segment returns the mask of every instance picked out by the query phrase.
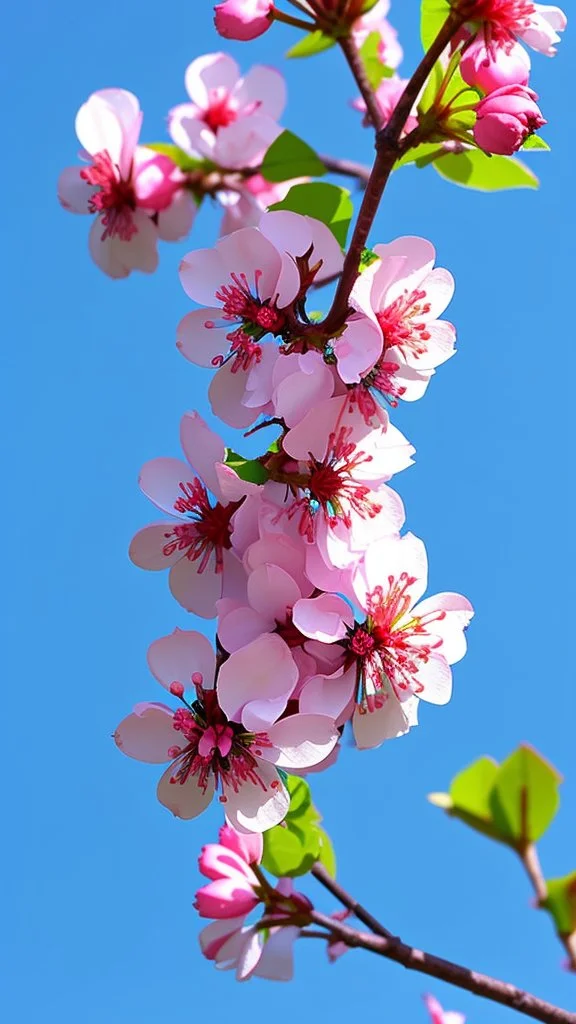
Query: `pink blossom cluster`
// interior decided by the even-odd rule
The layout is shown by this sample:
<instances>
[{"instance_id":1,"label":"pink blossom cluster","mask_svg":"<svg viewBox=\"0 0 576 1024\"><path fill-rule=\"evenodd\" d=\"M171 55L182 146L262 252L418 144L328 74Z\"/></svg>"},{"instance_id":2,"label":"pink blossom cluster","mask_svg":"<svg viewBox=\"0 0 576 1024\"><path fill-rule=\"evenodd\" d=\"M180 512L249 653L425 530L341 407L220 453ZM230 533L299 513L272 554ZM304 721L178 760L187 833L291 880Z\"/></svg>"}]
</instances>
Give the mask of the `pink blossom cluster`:
<instances>
[{"instance_id":1,"label":"pink blossom cluster","mask_svg":"<svg viewBox=\"0 0 576 1024\"><path fill-rule=\"evenodd\" d=\"M538 96L528 85L532 62L522 43L547 56L553 56L567 21L566 16L560 8L521 0L456 0L454 6L466 10L467 20L460 37L463 47L460 68L463 80L483 96L477 106L473 140L488 153L510 155L520 149L528 137L546 123L537 103Z\"/></svg>"},{"instance_id":2,"label":"pink blossom cluster","mask_svg":"<svg viewBox=\"0 0 576 1024\"><path fill-rule=\"evenodd\" d=\"M200 633L181 629L152 643L148 655L149 669L177 704L142 703L117 727L116 744L131 757L167 765L158 787L158 799L180 818L197 817L218 791L228 823L240 832L263 832L282 821L290 804L283 773L302 774L328 769L338 757L342 733L349 722L358 748L373 748L415 726L420 699L440 705L451 699L452 666L465 652L464 631L473 613L470 603L455 593L426 597L427 561L423 542L403 529L405 507L389 481L412 463L414 448L392 423L384 406L422 395L436 367L453 354L455 334L452 324L439 318L454 291L451 274L434 266L434 248L422 238L403 238L374 248L374 261L358 276L347 321L334 337L303 315L308 290L320 277L340 272L343 258L339 244L324 223L291 212L263 213L258 227L242 228L220 239L214 248L188 253L179 271L185 291L198 305L178 326L178 345L186 358L215 372L209 390L213 412L233 427L276 425L277 441L255 460L230 459L223 441L195 411L182 416L180 438L185 459L156 458L142 468L139 485L164 517L136 533L130 548L131 560L147 570L168 569L171 593L183 608L217 622L217 649Z\"/></svg>"},{"instance_id":3,"label":"pink blossom cluster","mask_svg":"<svg viewBox=\"0 0 576 1024\"><path fill-rule=\"evenodd\" d=\"M293 182L269 183L257 172L265 153L282 131L278 122L287 100L284 77L274 68L257 64L244 76L231 55L212 53L197 58L186 69L185 84L189 100L172 108L167 119L172 143L154 148L139 143L143 117L137 97L124 89L105 89L92 94L76 115L76 128L83 165L65 168L58 180L58 196L63 207L70 212L96 215L88 238L91 257L109 277L124 278L134 270L152 273L158 265L157 241L176 241L188 235L202 199L208 193L224 210L221 233L258 222L262 211L285 196Z\"/></svg>"}]
</instances>

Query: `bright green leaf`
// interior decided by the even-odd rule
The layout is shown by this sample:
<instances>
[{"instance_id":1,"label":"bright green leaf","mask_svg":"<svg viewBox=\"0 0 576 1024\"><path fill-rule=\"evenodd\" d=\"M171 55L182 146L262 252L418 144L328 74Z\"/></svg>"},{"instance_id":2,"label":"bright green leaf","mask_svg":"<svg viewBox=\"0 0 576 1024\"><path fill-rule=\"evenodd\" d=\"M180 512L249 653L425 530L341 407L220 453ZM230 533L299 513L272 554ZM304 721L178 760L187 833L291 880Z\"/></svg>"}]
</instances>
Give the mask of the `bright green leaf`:
<instances>
[{"instance_id":1,"label":"bright green leaf","mask_svg":"<svg viewBox=\"0 0 576 1024\"><path fill-rule=\"evenodd\" d=\"M452 781L450 788L450 796L453 806L466 812L476 817L490 821L491 817L490 804L490 795L499 771L498 763L490 757L485 756L480 758L457 775Z\"/></svg>"},{"instance_id":2,"label":"bright green leaf","mask_svg":"<svg viewBox=\"0 0 576 1024\"><path fill-rule=\"evenodd\" d=\"M451 10L451 8L447 0L422 0L421 7L420 36L424 50L427 51L438 34L440 29L446 20Z\"/></svg>"},{"instance_id":3,"label":"bright green leaf","mask_svg":"<svg viewBox=\"0 0 576 1024\"><path fill-rule=\"evenodd\" d=\"M290 806L287 814L287 818L299 818L305 815L312 808L312 804L310 788L306 781L299 777L289 775L286 782L287 788L290 795ZM319 820L319 814L316 819Z\"/></svg>"},{"instance_id":4,"label":"bright green leaf","mask_svg":"<svg viewBox=\"0 0 576 1024\"><path fill-rule=\"evenodd\" d=\"M370 86L375 91L381 83L383 79L392 77L395 70L383 64L380 58L379 53L381 42L381 38L380 33L375 31L369 34L360 48L359 52Z\"/></svg>"},{"instance_id":5,"label":"bright green leaf","mask_svg":"<svg viewBox=\"0 0 576 1024\"><path fill-rule=\"evenodd\" d=\"M437 158L433 164L437 172L444 178L462 186L482 191L494 191L517 188L537 188L539 183L533 172L517 159L504 156L489 156L479 150L471 150L459 154L447 153Z\"/></svg>"},{"instance_id":6,"label":"bright green leaf","mask_svg":"<svg viewBox=\"0 0 576 1024\"><path fill-rule=\"evenodd\" d=\"M439 89L444 77L444 68L441 61L437 61L432 70L428 78L424 89L418 103L418 111L424 113L431 108L438 94Z\"/></svg>"},{"instance_id":7,"label":"bright green leaf","mask_svg":"<svg viewBox=\"0 0 576 1024\"><path fill-rule=\"evenodd\" d=\"M234 470L235 474L243 480L259 484L265 483L268 479L268 474L265 468L259 460L247 460L230 449L227 449L226 453L225 464Z\"/></svg>"},{"instance_id":8,"label":"bright green leaf","mask_svg":"<svg viewBox=\"0 0 576 1024\"><path fill-rule=\"evenodd\" d=\"M563 936L567 936L576 931L576 871L568 875L560 878L546 880L546 887L549 895L542 905L552 916L558 933Z\"/></svg>"},{"instance_id":9,"label":"bright green leaf","mask_svg":"<svg viewBox=\"0 0 576 1024\"><path fill-rule=\"evenodd\" d=\"M414 163L420 168L432 162L444 153L442 146L437 143L423 143L409 149L394 165L394 169Z\"/></svg>"},{"instance_id":10,"label":"bright green leaf","mask_svg":"<svg viewBox=\"0 0 576 1024\"><path fill-rule=\"evenodd\" d=\"M361 273L380 258L378 256L371 248L364 248L361 253L359 269Z\"/></svg>"},{"instance_id":11,"label":"bright green leaf","mask_svg":"<svg viewBox=\"0 0 576 1024\"><path fill-rule=\"evenodd\" d=\"M279 877L284 876L294 877L307 873L316 861L320 860L331 874L335 875L335 858L331 843L325 831L319 827L321 816L311 801L310 787L304 779L288 775L285 781L291 797L290 807L283 822L264 833L264 851L262 863L265 869Z\"/></svg>"},{"instance_id":12,"label":"bright green leaf","mask_svg":"<svg viewBox=\"0 0 576 1024\"><path fill-rule=\"evenodd\" d=\"M554 767L529 745L522 745L500 766L490 798L490 807L494 825L500 834L515 844L524 844L536 841L544 834L555 816L559 805L558 789L561 777Z\"/></svg>"},{"instance_id":13,"label":"bright green leaf","mask_svg":"<svg viewBox=\"0 0 576 1024\"><path fill-rule=\"evenodd\" d=\"M323 182L295 184L290 190L284 200L271 206L269 210L289 210L297 213L311 216L323 222L330 228L342 247L345 245L348 229L353 213L353 206L349 191L336 185Z\"/></svg>"},{"instance_id":14,"label":"bright green leaf","mask_svg":"<svg viewBox=\"0 0 576 1024\"><path fill-rule=\"evenodd\" d=\"M305 36L297 43L287 51L286 57L291 58L302 58L312 56L322 52L334 46L336 41L333 37L326 35L320 31L314 31Z\"/></svg>"},{"instance_id":15,"label":"bright green leaf","mask_svg":"<svg viewBox=\"0 0 576 1024\"><path fill-rule=\"evenodd\" d=\"M334 849L331 841L324 829L318 828L319 841L319 848L318 859L324 866L328 872L332 877L336 877L336 861Z\"/></svg>"},{"instance_id":16,"label":"bright green leaf","mask_svg":"<svg viewBox=\"0 0 576 1024\"><path fill-rule=\"evenodd\" d=\"M533 151L550 151L550 147L543 138L536 134L532 134L527 137L520 150Z\"/></svg>"},{"instance_id":17,"label":"bright green leaf","mask_svg":"<svg viewBox=\"0 0 576 1024\"><path fill-rule=\"evenodd\" d=\"M167 156L184 172L189 172L197 170L204 170L208 172L216 166L209 161L189 156L179 147L170 143L143 143L147 148Z\"/></svg>"},{"instance_id":18,"label":"bright green leaf","mask_svg":"<svg viewBox=\"0 0 576 1024\"><path fill-rule=\"evenodd\" d=\"M263 177L270 182L279 182L299 177L316 176L324 174L326 169L314 150L306 143L291 132L285 130L272 144L266 152L260 170Z\"/></svg>"}]
</instances>

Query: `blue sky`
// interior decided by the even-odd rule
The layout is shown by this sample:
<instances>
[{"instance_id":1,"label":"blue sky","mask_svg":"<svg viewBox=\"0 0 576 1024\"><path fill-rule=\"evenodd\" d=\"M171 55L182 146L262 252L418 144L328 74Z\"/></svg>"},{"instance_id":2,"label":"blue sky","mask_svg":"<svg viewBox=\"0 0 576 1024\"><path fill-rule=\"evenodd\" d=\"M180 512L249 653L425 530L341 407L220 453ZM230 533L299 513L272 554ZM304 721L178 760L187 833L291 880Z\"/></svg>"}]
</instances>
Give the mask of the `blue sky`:
<instances>
[{"instance_id":1,"label":"blue sky","mask_svg":"<svg viewBox=\"0 0 576 1024\"><path fill-rule=\"evenodd\" d=\"M183 70L196 55L222 48L212 29L209 0L174 0L168 8L134 0L84 5L61 0L55 4L10 4L5 19L4 141L11 165L4 189L3 465L15 506L4 502L4 732L2 958L6 972L6 1017L13 1023L162 1024L230 1011L237 1015L273 1012L276 1023L350 1018L425 1021L419 994L431 989L447 1007L465 1011L472 1023L510 1019L510 1012L358 952L329 967L321 947L297 949L296 981L283 989L257 980L241 987L199 957L194 899L197 849L217 833L218 808L193 824L175 821L153 798L157 771L121 757L109 737L134 701L160 697L144 661L148 643L176 627L198 625L169 596L165 577L143 573L129 563L125 549L134 531L154 516L136 484L139 465L155 455L178 455L178 419L190 407L206 412L207 375L185 363L174 347L175 324L189 306L176 277L179 257L191 247L212 244L217 221L209 210L201 214L191 242L162 247L159 273L112 283L91 264L87 250L88 221L61 212L54 196L58 170L75 159L74 115L79 104L95 89L119 85L138 93L145 113L144 140L164 139L163 119L171 106L184 99ZM531 156L543 189L488 196L461 191L427 171L404 170L393 178L371 242L413 233L430 238L458 284L450 315L458 328L459 354L437 374L424 400L401 410L395 420L417 447L417 464L397 480L411 527L429 547L431 590L462 590L476 605L468 658L457 668L454 701L446 708L423 708L421 726L408 737L365 755L346 750L336 769L314 780L315 797L337 848L340 880L407 941L523 985L560 1004L576 1006L576 980L561 970L562 954L547 919L530 908L530 890L513 858L427 805L426 792L444 788L456 771L484 752L502 758L521 740L530 740L566 774L561 814L541 846L545 869L552 877L576 869L573 826L576 809L572 635L574 592L573 388L569 347L573 342L573 97L566 85L576 54L569 32L555 61L535 56L533 80L549 123L544 132L553 152ZM347 103L355 91L336 51L312 62L285 64L290 98L284 124L333 155L369 161L372 141ZM254 61L280 62L293 33L278 28L253 45L230 47L246 69ZM406 72L417 58L417 3L392 10L406 50Z\"/></svg>"}]
</instances>

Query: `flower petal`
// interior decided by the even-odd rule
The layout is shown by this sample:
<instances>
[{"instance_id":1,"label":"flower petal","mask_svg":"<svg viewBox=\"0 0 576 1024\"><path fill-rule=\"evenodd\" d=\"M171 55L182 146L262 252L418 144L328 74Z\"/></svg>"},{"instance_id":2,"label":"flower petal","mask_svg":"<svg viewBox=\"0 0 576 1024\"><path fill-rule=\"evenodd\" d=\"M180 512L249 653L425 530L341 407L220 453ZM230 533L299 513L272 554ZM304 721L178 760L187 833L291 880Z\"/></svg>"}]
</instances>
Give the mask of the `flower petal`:
<instances>
[{"instance_id":1,"label":"flower petal","mask_svg":"<svg viewBox=\"0 0 576 1024\"><path fill-rule=\"evenodd\" d=\"M169 537L173 534L174 521L167 521L148 525L137 532L130 543L129 556L133 563L143 569L154 571L159 571L169 568L182 558L185 553L176 546L171 547L169 555L164 553Z\"/></svg>"},{"instance_id":2,"label":"flower petal","mask_svg":"<svg viewBox=\"0 0 576 1024\"><path fill-rule=\"evenodd\" d=\"M150 670L159 683L169 691L172 681L181 682L185 688L192 688L192 675L199 673L202 677L202 685L206 688L213 688L216 658L212 644L208 638L198 632L176 628L172 633L153 642L148 648L147 659Z\"/></svg>"},{"instance_id":3,"label":"flower petal","mask_svg":"<svg viewBox=\"0 0 576 1024\"><path fill-rule=\"evenodd\" d=\"M185 783L171 783L170 780L178 766L178 761L175 761L162 776L157 788L157 799L176 816L182 819L189 820L199 816L209 805L213 797L215 789L214 776L210 776L205 790L200 787L195 776L189 776Z\"/></svg>"},{"instance_id":4,"label":"flower petal","mask_svg":"<svg viewBox=\"0 0 576 1024\"><path fill-rule=\"evenodd\" d=\"M262 746L262 757L282 768L291 769L305 769L321 762L330 754L339 739L339 733L334 720L324 715L316 714L296 714L278 721L268 729L268 737L272 744L272 748Z\"/></svg>"},{"instance_id":5,"label":"flower petal","mask_svg":"<svg viewBox=\"0 0 576 1024\"><path fill-rule=\"evenodd\" d=\"M278 715L284 709L298 680L298 671L287 644L276 634L265 634L256 640L230 655L229 659L222 665L218 676L217 689L220 706L230 720L243 722L248 729L253 727L246 721L244 710L251 702L258 702L259 713L267 702L273 702ZM255 731L260 731L260 725Z\"/></svg>"},{"instance_id":6,"label":"flower petal","mask_svg":"<svg viewBox=\"0 0 576 1024\"><path fill-rule=\"evenodd\" d=\"M170 759L168 752L170 748L176 745L179 737L173 727L173 712L169 707L158 703L143 702L136 705L132 713L122 720L114 734L114 740L119 749L128 756L149 763L164 763Z\"/></svg>"},{"instance_id":7,"label":"flower petal","mask_svg":"<svg viewBox=\"0 0 576 1024\"><path fill-rule=\"evenodd\" d=\"M240 784L236 793L231 787L224 787L224 798L223 805L228 823L239 832L263 832L282 821L288 810L290 803L290 797L275 768L264 761L259 761L257 771L259 782L244 781Z\"/></svg>"},{"instance_id":8,"label":"flower petal","mask_svg":"<svg viewBox=\"0 0 576 1024\"><path fill-rule=\"evenodd\" d=\"M417 697L411 697L401 703L391 694L388 699L382 707L372 712L360 713L357 709L353 718L353 728L356 744L359 749L369 749L380 746L385 740L405 735L411 727L417 724L417 709L419 701Z\"/></svg>"}]
</instances>

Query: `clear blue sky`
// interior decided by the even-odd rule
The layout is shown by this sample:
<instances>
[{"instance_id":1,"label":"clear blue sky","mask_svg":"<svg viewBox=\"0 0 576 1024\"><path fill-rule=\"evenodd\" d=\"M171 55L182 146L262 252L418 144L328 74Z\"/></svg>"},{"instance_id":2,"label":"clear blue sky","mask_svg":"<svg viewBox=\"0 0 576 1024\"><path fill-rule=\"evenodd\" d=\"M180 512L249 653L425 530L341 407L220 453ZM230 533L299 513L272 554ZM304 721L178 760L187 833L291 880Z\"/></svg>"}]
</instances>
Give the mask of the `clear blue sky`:
<instances>
[{"instance_id":1,"label":"clear blue sky","mask_svg":"<svg viewBox=\"0 0 576 1024\"><path fill-rule=\"evenodd\" d=\"M3 474L5 481L3 655L4 725L2 970L6 972L5 1016L13 1024L159 1024L234 1015L273 1013L275 1024L348 1019L425 1022L420 993L431 989L448 1008L464 1010L472 1023L512 1020L511 1013L358 952L329 968L321 947L297 949L297 981L281 988L257 980L241 987L199 957L194 899L198 847L216 835L218 808L193 824L174 820L153 798L157 771L121 757L110 738L117 722L137 700L160 697L144 661L148 643L177 626L198 625L169 597L166 578L131 566L125 550L134 531L153 517L136 484L140 464L155 455L178 455L178 423L187 407L205 411L208 377L185 362L174 347L175 324L189 307L176 275L179 258L189 248L211 244L217 220L203 212L190 243L163 246L158 274L112 283L91 264L87 249L88 220L67 215L57 207L55 184L60 169L75 159L74 115L79 104L98 87L121 86L138 93L145 113L144 140L161 139L167 109L184 99L183 70L196 55L219 49L208 0L174 0L168 7L143 0L101 0L97 5L60 2L9 5L4 16L4 143L9 173L3 191ZM457 189L428 171L403 170L392 181L372 242L412 233L429 237L458 282L451 315L459 331L459 354L436 375L423 402L402 409L396 420L417 447L417 464L398 480L411 527L429 546L432 590L461 589L476 605L468 658L457 668L455 695L448 708L423 708L420 729L369 754L346 751L335 769L315 781L315 795L337 847L340 879L406 940L534 989L540 995L576 1008L576 981L560 969L562 954L547 919L529 908L530 890L512 857L426 804L426 792L444 788L453 773L484 752L503 758L520 740L530 740L567 774L561 815L541 847L546 871L556 876L576 869L573 636L574 604L573 375L574 313L573 95L568 76L576 58L574 35L568 32L555 61L534 57L534 83L550 123L544 132L553 152L531 156L543 188L488 197ZM285 64L291 98L283 122L326 152L369 161L372 142L347 104L355 90L335 51L313 62ZM293 35L279 28L252 45L231 47L245 68L259 60L279 63ZM407 52L404 70L417 59L417 2L392 10Z\"/></svg>"}]
</instances>

